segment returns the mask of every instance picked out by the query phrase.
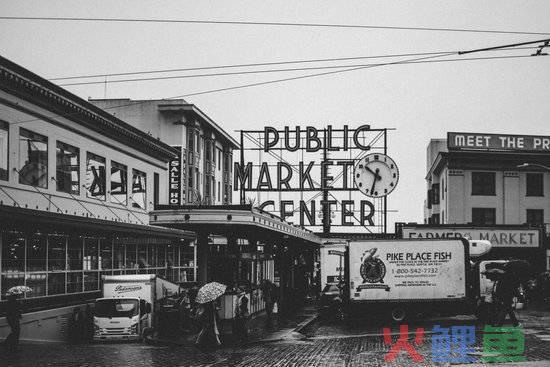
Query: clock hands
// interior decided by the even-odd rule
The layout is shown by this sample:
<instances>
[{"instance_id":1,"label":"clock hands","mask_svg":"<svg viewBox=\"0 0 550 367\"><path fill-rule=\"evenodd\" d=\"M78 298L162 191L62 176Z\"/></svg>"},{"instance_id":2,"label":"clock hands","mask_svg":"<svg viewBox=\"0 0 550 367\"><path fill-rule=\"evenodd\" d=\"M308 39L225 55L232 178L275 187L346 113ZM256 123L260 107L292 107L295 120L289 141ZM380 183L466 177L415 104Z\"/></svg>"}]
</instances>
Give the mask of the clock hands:
<instances>
[{"instance_id":1,"label":"clock hands","mask_svg":"<svg viewBox=\"0 0 550 367\"><path fill-rule=\"evenodd\" d=\"M375 179L373 181L370 192L371 196L374 192L374 190L377 179L380 180L381 178L378 173L379 173L379 169L377 168L374 173L375 177ZM372 172L373 171L369 169L369 171L370 171Z\"/></svg>"},{"instance_id":2,"label":"clock hands","mask_svg":"<svg viewBox=\"0 0 550 367\"><path fill-rule=\"evenodd\" d=\"M376 169L376 172L371 169L367 166L365 166L365 169L371 173L375 176L375 180L381 180L381 176L378 174L379 170L380 169Z\"/></svg>"}]
</instances>

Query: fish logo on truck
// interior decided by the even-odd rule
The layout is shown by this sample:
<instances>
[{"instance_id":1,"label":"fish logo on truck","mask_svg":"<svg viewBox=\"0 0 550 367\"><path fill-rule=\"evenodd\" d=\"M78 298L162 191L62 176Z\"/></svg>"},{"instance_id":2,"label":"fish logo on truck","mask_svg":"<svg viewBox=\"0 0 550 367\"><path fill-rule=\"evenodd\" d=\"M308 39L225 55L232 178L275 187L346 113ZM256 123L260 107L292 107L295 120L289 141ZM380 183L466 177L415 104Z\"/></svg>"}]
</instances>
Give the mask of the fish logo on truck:
<instances>
[{"instance_id":1,"label":"fish logo on truck","mask_svg":"<svg viewBox=\"0 0 550 367\"><path fill-rule=\"evenodd\" d=\"M386 274L386 267L382 260L380 260L379 255L375 255L377 248L372 248L365 251L361 258L360 274L363 279L363 284L358 286L356 292L358 292L363 289L385 289L387 292L390 289L388 285L384 284L384 278Z\"/></svg>"},{"instance_id":2,"label":"fish logo on truck","mask_svg":"<svg viewBox=\"0 0 550 367\"><path fill-rule=\"evenodd\" d=\"M130 292L138 291L142 289L141 285L128 285L130 286L117 285L114 290L117 294L125 293Z\"/></svg>"}]
</instances>

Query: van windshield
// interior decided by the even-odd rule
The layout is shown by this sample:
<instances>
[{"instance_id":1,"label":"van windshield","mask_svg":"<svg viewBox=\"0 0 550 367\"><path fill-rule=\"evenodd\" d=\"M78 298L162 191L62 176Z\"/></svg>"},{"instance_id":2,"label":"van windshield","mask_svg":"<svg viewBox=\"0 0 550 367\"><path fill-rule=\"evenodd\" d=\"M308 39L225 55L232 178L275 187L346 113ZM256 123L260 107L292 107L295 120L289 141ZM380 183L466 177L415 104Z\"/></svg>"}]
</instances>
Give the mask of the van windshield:
<instances>
[{"instance_id":1,"label":"van windshield","mask_svg":"<svg viewBox=\"0 0 550 367\"><path fill-rule=\"evenodd\" d=\"M123 299L105 299L96 301L94 313L96 317L130 317L138 315L139 309L139 300Z\"/></svg>"}]
</instances>

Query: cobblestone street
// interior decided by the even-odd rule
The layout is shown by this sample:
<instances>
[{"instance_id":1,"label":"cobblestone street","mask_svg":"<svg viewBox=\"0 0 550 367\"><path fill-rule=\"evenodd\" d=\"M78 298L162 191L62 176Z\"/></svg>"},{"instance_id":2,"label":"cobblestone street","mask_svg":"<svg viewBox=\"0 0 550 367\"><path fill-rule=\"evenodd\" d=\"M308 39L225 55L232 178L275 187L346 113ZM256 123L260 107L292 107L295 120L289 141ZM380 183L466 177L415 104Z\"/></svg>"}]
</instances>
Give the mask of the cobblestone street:
<instances>
[{"instance_id":1,"label":"cobblestone street","mask_svg":"<svg viewBox=\"0 0 550 367\"><path fill-rule=\"evenodd\" d=\"M424 327L426 331L423 344L415 348L423 358L422 362L414 363L405 352L401 352L393 362L388 363L383 360L389 349L381 335L382 325L369 326L358 321L354 323L322 322L316 321L302 330L307 336L289 331L282 340L265 343L257 343L242 347L223 348L216 350L199 350L193 347L169 346L153 346L145 344L103 344L81 345L41 344L29 344L21 345L18 354L4 356L1 362L2 366L117 366L125 365L140 366L367 366L403 366L412 364L421 366L446 365L431 361L432 349L430 330L436 322L442 325L471 325L473 320L466 318L453 318L441 320L427 320L421 323L410 325L410 341L414 338L415 327ZM523 311L518 314L523 323L525 332L525 354L527 361L534 361L536 366L550 365L550 326L548 312L538 311ZM472 356L476 362L470 365L485 365L480 361L482 349L482 326L477 324L475 351ZM393 327L393 342L397 339L397 327Z\"/></svg>"}]
</instances>

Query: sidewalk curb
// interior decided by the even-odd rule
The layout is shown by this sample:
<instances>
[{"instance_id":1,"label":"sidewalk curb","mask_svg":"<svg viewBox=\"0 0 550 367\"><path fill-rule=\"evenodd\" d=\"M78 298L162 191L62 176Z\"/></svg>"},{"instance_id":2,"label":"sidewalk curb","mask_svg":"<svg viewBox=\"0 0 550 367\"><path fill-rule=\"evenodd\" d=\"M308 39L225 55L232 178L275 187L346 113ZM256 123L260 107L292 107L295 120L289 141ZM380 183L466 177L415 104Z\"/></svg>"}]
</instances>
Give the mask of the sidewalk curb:
<instances>
[{"instance_id":1,"label":"sidewalk curb","mask_svg":"<svg viewBox=\"0 0 550 367\"><path fill-rule=\"evenodd\" d=\"M316 321L319 316L320 315L316 314L309 317L309 318L305 320L297 326L293 331L301 334L301 331L306 327L312 323Z\"/></svg>"}]
</instances>

